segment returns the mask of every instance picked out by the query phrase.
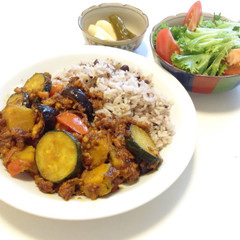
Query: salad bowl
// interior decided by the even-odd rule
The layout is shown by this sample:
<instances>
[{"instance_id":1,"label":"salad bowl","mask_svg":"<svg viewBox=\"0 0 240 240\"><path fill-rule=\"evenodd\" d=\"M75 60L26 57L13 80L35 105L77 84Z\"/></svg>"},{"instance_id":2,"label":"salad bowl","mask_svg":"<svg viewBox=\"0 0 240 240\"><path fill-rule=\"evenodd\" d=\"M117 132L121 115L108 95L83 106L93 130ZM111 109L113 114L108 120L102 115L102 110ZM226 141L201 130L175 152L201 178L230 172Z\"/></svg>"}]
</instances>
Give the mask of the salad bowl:
<instances>
[{"instance_id":1,"label":"salad bowl","mask_svg":"<svg viewBox=\"0 0 240 240\"><path fill-rule=\"evenodd\" d=\"M233 75L217 76L212 76L196 74L191 73L180 69L176 67L164 60L157 54L153 39L156 32L163 23L167 23L170 27L175 26L183 26L185 17L188 13L181 13L174 16L170 16L164 19L154 26L151 32L150 37L150 43L153 56L156 63L160 65L177 78L187 91L192 92L206 94L218 93L227 91L232 89L236 87L240 84L240 74ZM203 13L204 20L213 20L214 15L209 13ZM227 18L221 17L225 20Z\"/></svg>"}]
</instances>

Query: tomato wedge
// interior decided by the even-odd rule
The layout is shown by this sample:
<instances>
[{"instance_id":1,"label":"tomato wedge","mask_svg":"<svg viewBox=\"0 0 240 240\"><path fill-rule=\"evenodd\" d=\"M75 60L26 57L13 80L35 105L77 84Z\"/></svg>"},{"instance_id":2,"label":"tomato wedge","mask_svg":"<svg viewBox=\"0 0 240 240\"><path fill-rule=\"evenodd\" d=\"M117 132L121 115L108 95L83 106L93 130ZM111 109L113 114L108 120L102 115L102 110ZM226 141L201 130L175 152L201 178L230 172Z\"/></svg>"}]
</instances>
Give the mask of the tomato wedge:
<instances>
[{"instance_id":1,"label":"tomato wedge","mask_svg":"<svg viewBox=\"0 0 240 240\"><path fill-rule=\"evenodd\" d=\"M157 36L156 43L156 51L159 56L167 62L171 64L172 64L171 57L174 52L178 52L176 53L180 54L180 48L174 39L171 33L170 29L166 28L160 30Z\"/></svg>"},{"instance_id":2,"label":"tomato wedge","mask_svg":"<svg viewBox=\"0 0 240 240\"><path fill-rule=\"evenodd\" d=\"M64 113L60 113L57 117L57 121L62 124L68 127L74 131L80 134L87 134L88 132L88 128L83 122L80 117L73 113L69 112L62 112Z\"/></svg>"},{"instance_id":3,"label":"tomato wedge","mask_svg":"<svg viewBox=\"0 0 240 240\"><path fill-rule=\"evenodd\" d=\"M187 13L187 14L184 20L184 26L185 24L190 31L195 31L195 30L198 25L200 19L202 15L202 6L200 1L197 1L192 5Z\"/></svg>"}]
</instances>

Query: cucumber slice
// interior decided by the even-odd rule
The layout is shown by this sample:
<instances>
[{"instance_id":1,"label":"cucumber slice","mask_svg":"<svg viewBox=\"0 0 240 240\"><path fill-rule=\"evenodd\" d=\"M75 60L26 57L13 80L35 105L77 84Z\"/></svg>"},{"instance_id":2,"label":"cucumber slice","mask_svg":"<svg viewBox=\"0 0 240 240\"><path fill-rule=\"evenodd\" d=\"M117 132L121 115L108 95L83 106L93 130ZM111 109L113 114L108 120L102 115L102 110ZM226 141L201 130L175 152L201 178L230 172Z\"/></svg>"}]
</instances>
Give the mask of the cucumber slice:
<instances>
[{"instance_id":1,"label":"cucumber slice","mask_svg":"<svg viewBox=\"0 0 240 240\"><path fill-rule=\"evenodd\" d=\"M58 183L71 177L75 177L76 173L80 171L82 158L81 149L77 140L70 133L63 131L54 130L46 133L40 140L37 145L36 149L35 158L36 164L40 174L45 179L52 182Z\"/></svg>"},{"instance_id":2,"label":"cucumber slice","mask_svg":"<svg viewBox=\"0 0 240 240\"><path fill-rule=\"evenodd\" d=\"M160 159L157 155L158 151L153 141L147 132L145 131L141 128L136 125L131 125L130 128L131 135L127 138L125 138L126 145L128 149L134 156L138 162L140 162L144 161L149 164L155 164L158 160L158 162L162 161Z\"/></svg>"}]
</instances>

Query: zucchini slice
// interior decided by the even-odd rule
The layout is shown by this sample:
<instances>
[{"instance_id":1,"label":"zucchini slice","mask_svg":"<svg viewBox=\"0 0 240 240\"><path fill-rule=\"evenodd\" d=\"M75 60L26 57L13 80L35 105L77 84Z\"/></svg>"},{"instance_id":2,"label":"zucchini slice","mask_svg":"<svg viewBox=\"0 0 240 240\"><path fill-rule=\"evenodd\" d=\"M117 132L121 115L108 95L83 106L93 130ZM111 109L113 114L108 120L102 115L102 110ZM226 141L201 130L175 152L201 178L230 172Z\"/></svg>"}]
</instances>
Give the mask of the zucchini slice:
<instances>
[{"instance_id":1,"label":"zucchini slice","mask_svg":"<svg viewBox=\"0 0 240 240\"><path fill-rule=\"evenodd\" d=\"M56 183L58 183L71 177L73 177L80 171L82 158L81 149L79 143L69 132L63 131L53 130L45 133L38 143L36 148L35 159L38 170L42 177L47 180Z\"/></svg>"},{"instance_id":2,"label":"zucchini slice","mask_svg":"<svg viewBox=\"0 0 240 240\"><path fill-rule=\"evenodd\" d=\"M35 90L38 91L43 91L50 92L52 83L50 75L47 73L35 73L32 77L27 80L24 86L27 91Z\"/></svg>"},{"instance_id":3,"label":"zucchini slice","mask_svg":"<svg viewBox=\"0 0 240 240\"><path fill-rule=\"evenodd\" d=\"M160 158L158 158L157 153L158 155L158 151L153 141L147 132L145 131L141 128L136 125L132 125L130 126L130 130L131 134L130 137L125 138L126 146L128 149L134 156L138 162L140 162L144 161L148 164L154 164L157 162L161 162Z\"/></svg>"},{"instance_id":4,"label":"zucchini slice","mask_svg":"<svg viewBox=\"0 0 240 240\"><path fill-rule=\"evenodd\" d=\"M71 86L69 87L68 87L62 91L62 95L63 95L67 96L76 101L80 104L85 108L85 112L87 115L89 121L92 121L94 118L93 113L93 109L91 101L88 98L82 90L81 92L81 89Z\"/></svg>"},{"instance_id":5,"label":"zucchini slice","mask_svg":"<svg viewBox=\"0 0 240 240\"><path fill-rule=\"evenodd\" d=\"M28 94L24 92L18 92L20 93L15 93L11 95L8 99L7 104L18 105L27 106L25 107L30 107L30 102Z\"/></svg>"}]
</instances>

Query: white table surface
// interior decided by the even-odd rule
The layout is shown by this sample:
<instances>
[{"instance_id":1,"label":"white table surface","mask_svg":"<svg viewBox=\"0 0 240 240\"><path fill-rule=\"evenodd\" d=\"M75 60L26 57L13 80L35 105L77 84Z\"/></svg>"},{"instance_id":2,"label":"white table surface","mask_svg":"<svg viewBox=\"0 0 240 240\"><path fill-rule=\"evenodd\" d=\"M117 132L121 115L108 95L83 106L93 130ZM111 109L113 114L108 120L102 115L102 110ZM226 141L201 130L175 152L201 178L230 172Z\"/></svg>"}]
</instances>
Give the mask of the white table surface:
<instances>
[{"instance_id":1,"label":"white table surface","mask_svg":"<svg viewBox=\"0 0 240 240\"><path fill-rule=\"evenodd\" d=\"M88 221L62 221L43 218L20 211L0 201L0 239L6 240L11 239L67 240L78 239L84 240L107 239L185 239L226 239L230 240L240 239L240 193L240 86L233 90L225 93L210 95L204 95L189 93L196 108L198 120L198 136L196 149L192 158L186 169L176 182L166 191L158 197L145 205L126 213L112 217ZM73 0L59 1L44 0L38 1L16 0L0 1L0 56L1 68L0 81L7 81L11 76L32 63L53 56L80 51L84 43L77 22L78 15L89 6L101 3L101 1L91 1ZM180 1L176 0L158 1L152 0L138 1L119 1L139 7L148 15L150 25L142 44L136 52L152 59L149 43L149 33L155 23L168 16L187 11L194 2L189 0ZM215 12L236 20L240 20L239 9L239 4L236 0L218 1L202 0L203 10L211 13ZM157 1L159 6L155 6Z\"/></svg>"}]
</instances>

